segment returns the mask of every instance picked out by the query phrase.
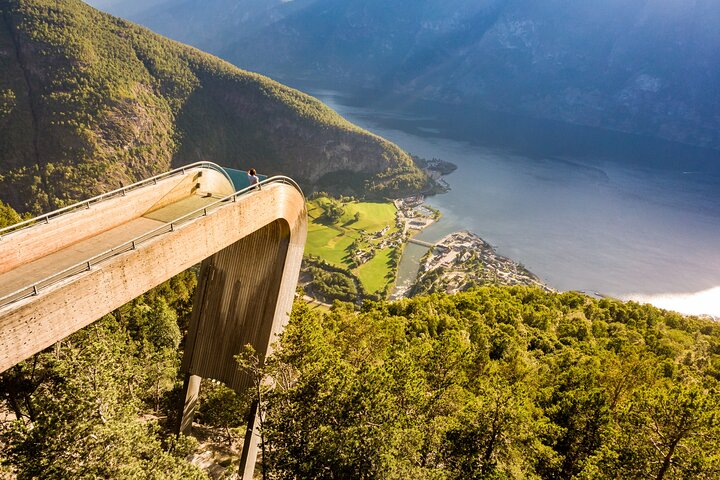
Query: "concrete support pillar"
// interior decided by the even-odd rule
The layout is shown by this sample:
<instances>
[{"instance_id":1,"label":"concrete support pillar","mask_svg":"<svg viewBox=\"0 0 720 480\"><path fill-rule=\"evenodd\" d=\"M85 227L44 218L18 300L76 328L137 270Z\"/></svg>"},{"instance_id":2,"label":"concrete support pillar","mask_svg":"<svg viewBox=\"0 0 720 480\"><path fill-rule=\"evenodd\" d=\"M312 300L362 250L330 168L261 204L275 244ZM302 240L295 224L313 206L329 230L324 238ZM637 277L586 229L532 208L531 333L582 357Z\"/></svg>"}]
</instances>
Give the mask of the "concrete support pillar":
<instances>
[{"instance_id":1,"label":"concrete support pillar","mask_svg":"<svg viewBox=\"0 0 720 480\"><path fill-rule=\"evenodd\" d=\"M195 412L197 405L200 386L201 381L201 377L196 375L187 374L185 379L181 398L182 404L180 411L182 411L178 425L178 433L183 434L189 434L191 430Z\"/></svg>"},{"instance_id":2,"label":"concrete support pillar","mask_svg":"<svg viewBox=\"0 0 720 480\"><path fill-rule=\"evenodd\" d=\"M252 403L248 416L248 425L244 441L239 470L241 480L252 480L258 453L258 447L260 440L260 435L258 429L260 425L258 409L258 404L256 401Z\"/></svg>"},{"instance_id":3,"label":"concrete support pillar","mask_svg":"<svg viewBox=\"0 0 720 480\"><path fill-rule=\"evenodd\" d=\"M302 257L303 242L296 241L297 236L304 241L304 223L299 222L300 232L293 231L288 220L281 218L265 225L204 260L201 266L185 348L182 369L188 375L218 380L241 394L254 386L254 376L239 368L235 358L249 343L260 356L261 363L271 353L273 342L288 320ZM258 451L259 429L258 407L254 404L249 417L239 473L243 479L252 479ZM197 393L189 385L186 389L183 417L183 425L189 426Z\"/></svg>"},{"instance_id":4,"label":"concrete support pillar","mask_svg":"<svg viewBox=\"0 0 720 480\"><path fill-rule=\"evenodd\" d=\"M220 381L237 392L242 393L253 386L253 376L239 369L235 356L243 351L246 345L252 345L262 361L270 353L272 341L287 321L292 304L302 252L298 255L290 247L291 233L285 220L278 220L268 224L204 260L201 266L181 369L187 373ZM289 252L298 258L288 260Z\"/></svg>"}]
</instances>

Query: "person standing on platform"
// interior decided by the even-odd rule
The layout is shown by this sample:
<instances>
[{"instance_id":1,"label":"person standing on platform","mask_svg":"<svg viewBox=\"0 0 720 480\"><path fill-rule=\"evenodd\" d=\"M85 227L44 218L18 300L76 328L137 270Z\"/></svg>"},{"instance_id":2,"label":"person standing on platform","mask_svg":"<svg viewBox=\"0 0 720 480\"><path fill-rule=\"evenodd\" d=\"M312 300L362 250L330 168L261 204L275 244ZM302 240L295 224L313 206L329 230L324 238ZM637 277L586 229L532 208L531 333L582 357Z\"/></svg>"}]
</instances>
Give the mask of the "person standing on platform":
<instances>
[{"instance_id":1,"label":"person standing on platform","mask_svg":"<svg viewBox=\"0 0 720 480\"><path fill-rule=\"evenodd\" d=\"M259 190L259 178L256 173L256 169L252 168L247 172L249 184L250 186L257 185Z\"/></svg>"}]
</instances>

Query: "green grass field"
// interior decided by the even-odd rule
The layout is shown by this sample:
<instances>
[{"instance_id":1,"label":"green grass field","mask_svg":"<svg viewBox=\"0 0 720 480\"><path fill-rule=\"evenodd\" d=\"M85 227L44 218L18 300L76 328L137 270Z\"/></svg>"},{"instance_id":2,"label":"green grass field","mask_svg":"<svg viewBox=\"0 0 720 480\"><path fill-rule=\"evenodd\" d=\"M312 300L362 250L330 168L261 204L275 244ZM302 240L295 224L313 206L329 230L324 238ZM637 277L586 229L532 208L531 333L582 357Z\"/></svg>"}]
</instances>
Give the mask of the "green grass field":
<instances>
[{"instance_id":1,"label":"green grass field","mask_svg":"<svg viewBox=\"0 0 720 480\"><path fill-rule=\"evenodd\" d=\"M372 293L384 289L386 284L393 280L395 276L394 271L391 278L386 277L393 271L389 265L390 259L390 249L383 249L376 254L371 260L355 269L355 273L363 284L367 291Z\"/></svg>"},{"instance_id":2,"label":"green grass field","mask_svg":"<svg viewBox=\"0 0 720 480\"><path fill-rule=\"evenodd\" d=\"M332 264L349 269L357 275L368 293L374 293L384 290L386 286L394 280L395 274L390 257L391 247L379 248L379 244L389 236L398 232L395 222L396 208L392 203L358 202L341 203L344 213L332 224L322 221L323 208L330 200L323 197L308 202L308 213L310 221L305 253L318 256ZM352 263L352 250L367 250L374 249L375 255L370 260L356 267ZM389 228L382 237L374 236L388 226ZM350 249L355 241L355 247Z\"/></svg>"}]
</instances>

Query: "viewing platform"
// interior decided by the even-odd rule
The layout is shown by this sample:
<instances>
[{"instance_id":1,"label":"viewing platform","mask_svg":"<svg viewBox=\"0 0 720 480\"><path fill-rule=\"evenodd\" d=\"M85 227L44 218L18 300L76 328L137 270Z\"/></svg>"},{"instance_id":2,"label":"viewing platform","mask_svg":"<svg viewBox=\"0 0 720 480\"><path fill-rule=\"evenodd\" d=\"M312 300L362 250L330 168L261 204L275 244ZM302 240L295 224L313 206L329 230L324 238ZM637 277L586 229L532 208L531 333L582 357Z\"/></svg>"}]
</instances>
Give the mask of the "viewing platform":
<instances>
[{"instance_id":1,"label":"viewing platform","mask_svg":"<svg viewBox=\"0 0 720 480\"><path fill-rule=\"evenodd\" d=\"M111 257L135 248L154 237L170 231L179 225L220 206L223 198L234 193L234 185L223 172L202 164L164 174L57 211L0 230L0 308L31 295L38 295L42 289L87 270Z\"/></svg>"},{"instance_id":2,"label":"viewing platform","mask_svg":"<svg viewBox=\"0 0 720 480\"><path fill-rule=\"evenodd\" d=\"M0 372L53 344L184 270L201 262L207 272L214 272L208 281L215 284L213 301L193 310L202 316L206 310L225 318L227 327L238 326L237 332L228 332L238 341L229 342L208 332L193 332L198 338L208 334L207 340L195 345L200 354L186 360L185 371L205 373L240 391L248 380L241 377L232 358L244 344L253 343L260 352L265 352L271 338L283 325L291 306L304 246L307 226L304 198L298 186L288 177L263 178L259 185L249 187L246 172L225 169L208 162L201 161L0 230ZM232 295L232 302L245 302L244 306L223 304L223 294ZM222 279L215 275L222 266Z\"/></svg>"},{"instance_id":3,"label":"viewing platform","mask_svg":"<svg viewBox=\"0 0 720 480\"><path fill-rule=\"evenodd\" d=\"M289 319L307 235L307 213L304 196L296 183L286 177L261 178L260 184L249 186L247 174L202 161L0 230L0 372L41 351L188 268L201 263L181 368L185 379L178 432L190 430L202 378L212 378L241 393L253 385L253 377L239 369L234 357L249 343L263 358L271 353L273 343ZM251 411L241 465L244 478L252 478L257 450L257 414Z\"/></svg>"}]
</instances>

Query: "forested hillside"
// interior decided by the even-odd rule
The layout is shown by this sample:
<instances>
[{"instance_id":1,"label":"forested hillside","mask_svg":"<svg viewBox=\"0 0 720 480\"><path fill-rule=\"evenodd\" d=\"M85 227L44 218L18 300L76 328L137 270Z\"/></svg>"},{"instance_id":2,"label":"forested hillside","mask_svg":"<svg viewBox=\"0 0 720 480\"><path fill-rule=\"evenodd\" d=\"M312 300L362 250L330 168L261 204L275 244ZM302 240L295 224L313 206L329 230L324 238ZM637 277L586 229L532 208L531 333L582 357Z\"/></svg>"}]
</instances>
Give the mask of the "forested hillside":
<instances>
[{"instance_id":1,"label":"forested hillside","mask_svg":"<svg viewBox=\"0 0 720 480\"><path fill-rule=\"evenodd\" d=\"M503 478L574 479L681 478L714 479L720 474L720 394L720 325L663 311L650 306L605 299L596 300L577 293L549 293L526 287L488 287L453 295L439 294L394 302L366 303L360 312L340 302L325 314L298 302L275 357L260 369L247 351L238 364L275 388L261 390L266 478L493 479ZM0 421L0 462L23 478L197 478L205 475L184 460L198 445L190 438L175 439L163 426L172 424L177 408L179 342L186 323L195 276L187 272L0 376L3 410L18 415L19 421ZM222 429L231 441L242 438L243 411L257 392L237 400L225 390L208 383L203 386L199 420ZM238 467L227 463L228 473Z\"/></svg>"},{"instance_id":2,"label":"forested hillside","mask_svg":"<svg viewBox=\"0 0 720 480\"><path fill-rule=\"evenodd\" d=\"M482 479L517 478L560 479L718 478L720 474L720 395L720 327L716 323L684 317L645 305L593 299L574 292L556 294L525 287L489 287L454 295L433 295L395 302L367 304L359 314L340 304L324 316L297 306L276 361L267 368L277 388L267 394L265 433L273 478L369 478Z\"/></svg>"},{"instance_id":3,"label":"forested hillside","mask_svg":"<svg viewBox=\"0 0 720 480\"><path fill-rule=\"evenodd\" d=\"M639 304L591 298L576 292L553 293L527 287L482 287L454 295L433 294L392 302L336 303L328 310L314 310L298 301L272 358L261 366L251 351L238 352L238 367L254 374L258 388L239 396L207 378L202 385L196 429L233 449L235 456L215 457L207 439L174 435L183 379L179 371L197 277L192 268L0 375L0 478L203 479L211 474L191 462L209 464L216 479L236 473L248 407L254 400L260 404L264 475L270 479L635 479L720 479L720 324ZM20 221L22 214L47 210L199 158L235 167L256 166L262 173L289 173L307 186L379 196L422 187L427 181L401 149L348 123L313 98L95 10L76 0L0 0L0 227Z\"/></svg>"},{"instance_id":4,"label":"forested hillside","mask_svg":"<svg viewBox=\"0 0 720 480\"><path fill-rule=\"evenodd\" d=\"M145 29L102 13L77 0L1 0L0 5L0 198L20 211L46 212L75 200L168 170L170 167L205 159L236 168L255 167L264 174L289 174L309 189L320 184L325 190L382 196L422 187L426 181L407 154L394 145L347 122L317 100L261 76L238 69L214 57L154 34Z\"/></svg>"}]
</instances>

